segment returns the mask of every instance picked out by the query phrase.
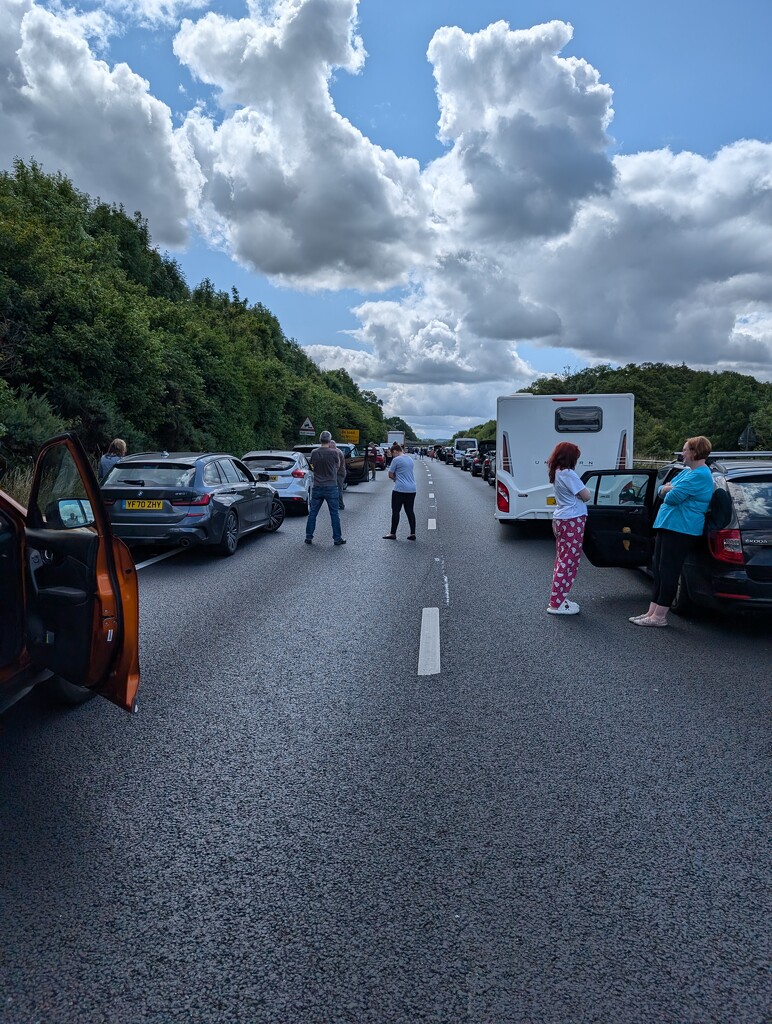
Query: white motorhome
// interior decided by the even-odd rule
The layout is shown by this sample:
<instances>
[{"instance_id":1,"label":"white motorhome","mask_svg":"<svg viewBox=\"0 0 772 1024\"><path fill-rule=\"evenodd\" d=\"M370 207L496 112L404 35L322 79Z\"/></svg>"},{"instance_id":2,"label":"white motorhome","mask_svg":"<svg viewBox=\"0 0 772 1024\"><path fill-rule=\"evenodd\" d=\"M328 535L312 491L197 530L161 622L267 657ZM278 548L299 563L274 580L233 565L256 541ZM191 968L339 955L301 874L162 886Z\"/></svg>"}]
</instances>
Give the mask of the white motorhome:
<instances>
[{"instance_id":1,"label":"white motorhome","mask_svg":"<svg viewBox=\"0 0 772 1024\"><path fill-rule=\"evenodd\" d=\"M632 467L634 394L537 395L519 393L499 397L497 402L496 457L496 518L501 522L552 518L555 502L553 487L548 478L547 458L560 441L571 441L581 449L581 455L575 471L580 475L590 469L623 469Z\"/></svg>"},{"instance_id":2,"label":"white motorhome","mask_svg":"<svg viewBox=\"0 0 772 1024\"><path fill-rule=\"evenodd\" d=\"M452 464L456 466L460 465L463 456L465 452L477 449L478 442L476 438L468 437L458 437L453 442Z\"/></svg>"}]
</instances>

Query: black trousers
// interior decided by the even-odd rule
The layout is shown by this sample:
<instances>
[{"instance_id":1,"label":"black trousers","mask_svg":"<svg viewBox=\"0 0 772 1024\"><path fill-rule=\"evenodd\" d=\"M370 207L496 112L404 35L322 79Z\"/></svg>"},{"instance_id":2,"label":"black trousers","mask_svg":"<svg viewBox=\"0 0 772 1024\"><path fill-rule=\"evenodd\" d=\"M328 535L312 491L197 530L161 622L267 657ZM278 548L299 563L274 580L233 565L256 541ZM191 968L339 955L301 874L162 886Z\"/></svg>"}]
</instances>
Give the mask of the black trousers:
<instances>
[{"instance_id":1,"label":"black trousers","mask_svg":"<svg viewBox=\"0 0 772 1024\"><path fill-rule=\"evenodd\" d=\"M656 534L653 567L654 584L652 602L658 605L669 607L675 597L680 574L687 556L695 546L699 538L695 536L665 529L657 529Z\"/></svg>"},{"instance_id":2,"label":"black trousers","mask_svg":"<svg viewBox=\"0 0 772 1024\"><path fill-rule=\"evenodd\" d=\"M404 507L407 517L411 534L415 534L416 530L416 520L414 510L415 492L411 493L392 491L391 501L392 507L392 513L390 534L396 534L402 508Z\"/></svg>"}]
</instances>

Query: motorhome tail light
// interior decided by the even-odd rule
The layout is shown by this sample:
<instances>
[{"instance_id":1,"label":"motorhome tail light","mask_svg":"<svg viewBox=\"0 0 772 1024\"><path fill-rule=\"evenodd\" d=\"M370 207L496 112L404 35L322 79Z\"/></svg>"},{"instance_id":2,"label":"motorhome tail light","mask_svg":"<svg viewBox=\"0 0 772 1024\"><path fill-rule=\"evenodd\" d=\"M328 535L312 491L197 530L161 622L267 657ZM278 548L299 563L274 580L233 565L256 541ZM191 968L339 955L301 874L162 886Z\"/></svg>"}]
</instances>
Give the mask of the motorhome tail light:
<instances>
[{"instance_id":1,"label":"motorhome tail light","mask_svg":"<svg viewBox=\"0 0 772 1024\"><path fill-rule=\"evenodd\" d=\"M553 397L553 402L573 402L577 401L577 396L570 397Z\"/></svg>"},{"instance_id":2,"label":"motorhome tail light","mask_svg":"<svg viewBox=\"0 0 772 1024\"><path fill-rule=\"evenodd\" d=\"M193 495L186 498L174 500L170 503L174 506L205 506L209 504L211 500L211 496L208 492L199 496Z\"/></svg>"},{"instance_id":3,"label":"motorhome tail light","mask_svg":"<svg viewBox=\"0 0 772 1024\"><path fill-rule=\"evenodd\" d=\"M744 561L740 531L735 529L717 531L708 537L709 550L712 556L719 561L737 565L743 565Z\"/></svg>"},{"instance_id":4,"label":"motorhome tail light","mask_svg":"<svg viewBox=\"0 0 772 1024\"><path fill-rule=\"evenodd\" d=\"M291 477L298 479L303 479L306 474L305 470L297 468L291 471Z\"/></svg>"},{"instance_id":5,"label":"motorhome tail light","mask_svg":"<svg viewBox=\"0 0 772 1024\"><path fill-rule=\"evenodd\" d=\"M501 482L497 480L497 505L498 511L506 513L510 512L510 503L509 492L506 486Z\"/></svg>"},{"instance_id":6,"label":"motorhome tail light","mask_svg":"<svg viewBox=\"0 0 772 1024\"><path fill-rule=\"evenodd\" d=\"M510 474L511 474L512 470L510 455L509 450L508 436L505 431L502 438L502 470Z\"/></svg>"}]
</instances>

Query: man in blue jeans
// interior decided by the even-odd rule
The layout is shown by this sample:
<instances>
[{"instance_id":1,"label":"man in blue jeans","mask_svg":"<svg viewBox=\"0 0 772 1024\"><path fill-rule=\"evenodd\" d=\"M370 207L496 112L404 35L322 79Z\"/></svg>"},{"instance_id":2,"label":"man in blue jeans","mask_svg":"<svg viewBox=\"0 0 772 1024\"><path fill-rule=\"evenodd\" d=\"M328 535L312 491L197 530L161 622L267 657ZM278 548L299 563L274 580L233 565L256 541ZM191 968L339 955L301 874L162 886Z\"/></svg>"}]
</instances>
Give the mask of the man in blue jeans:
<instances>
[{"instance_id":1,"label":"man in blue jeans","mask_svg":"<svg viewBox=\"0 0 772 1024\"><path fill-rule=\"evenodd\" d=\"M305 544L312 544L315 530L317 517L322 505L326 500L331 518L334 546L339 546L346 543L341 534L339 503L338 474L342 455L331 443L332 438L329 431L323 431L320 435L320 447L313 451L309 459L313 473L313 485L310 509L306 526Z\"/></svg>"}]
</instances>

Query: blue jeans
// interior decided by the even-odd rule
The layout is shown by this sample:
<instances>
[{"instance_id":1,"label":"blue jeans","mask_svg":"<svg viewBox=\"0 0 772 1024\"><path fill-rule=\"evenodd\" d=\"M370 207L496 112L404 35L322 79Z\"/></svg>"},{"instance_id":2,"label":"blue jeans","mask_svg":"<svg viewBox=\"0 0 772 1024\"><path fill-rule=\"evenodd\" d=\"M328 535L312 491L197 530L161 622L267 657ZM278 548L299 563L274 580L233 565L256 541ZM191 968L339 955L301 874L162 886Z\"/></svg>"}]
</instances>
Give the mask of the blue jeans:
<instances>
[{"instance_id":1,"label":"blue jeans","mask_svg":"<svg viewBox=\"0 0 772 1024\"><path fill-rule=\"evenodd\" d=\"M318 514L324 502L327 502L330 513L334 541L342 539L339 511L339 492L337 483L330 485L321 486L315 484L312 491L311 504L306 526L306 538L313 538Z\"/></svg>"}]
</instances>

